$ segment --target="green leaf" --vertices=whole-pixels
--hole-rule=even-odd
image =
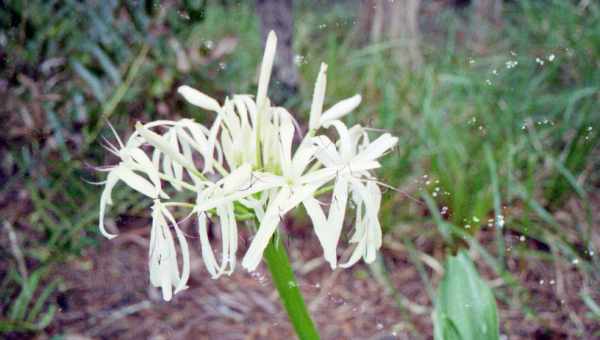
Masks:
[[[110,58],[105,51],[95,44],[90,44],[85,47],[98,61],[102,68],[107,74],[110,78],[113,84],[118,85],[122,82],[120,72],[117,66],[113,62]]]
[[[491,290],[480,277],[473,263],[466,252],[462,251],[457,255],[448,259],[445,266],[445,273],[438,289],[434,318],[434,334],[436,340],[494,340],[499,339],[499,329],[496,302]]]
[[[21,292],[15,300],[12,306],[8,315],[11,320],[20,321],[25,319],[25,315],[27,311],[27,307],[30,303],[37,288],[39,281],[43,274],[43,269],[38,269],[31,274],[28,279],[23,280]]]
[[[80,63],[76,61],[72,61],[71,65],[76,73],[88,84],[94,96],[100,103],[104,103],[106,100],[106,95],[101,80],[97,77]]]
[[[29,322],[34,322],[42,310],[44,306],[55,289],[59,282],[58,280],[53,280],[50,284],[46,285],[36,300],[34,305],[29,312],[28,319]],[[49,310],[47,314],[41,318],[43,320],[48,318],[48,315],[52,315],[54,312],[49,312],[56,306],[50,305]],[[43,325],[48,323],[42,322]],[[42,329],[46,327],[44,326]]]

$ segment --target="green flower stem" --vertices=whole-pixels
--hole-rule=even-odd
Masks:
[[[284,245],[279,237],[273,236],[264,253],[264,257],[278,292],[283,305],[287,312],[289,318],[300,340],[311,340],[320,338],[317,330],[309,314],[295,277]]]

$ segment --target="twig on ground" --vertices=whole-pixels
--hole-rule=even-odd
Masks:
[[[92,337],[98,334],[105,328],[116,321],[124,318],[128,316],[139,312],[143,310],[148,309],[153,305],[149,300],[143,300],[143,301],[130,305],[121,308],[116,310],[111,313],[105,318],[96,326],[90,329],[89,333]],[[94,319],[98,318],[94,318],[91,323],[94,323]]]
[[[29,277],[23,253],[20,246],[16,233],[11,223],[7,221],[4,221],[4,226],[7,231],[10,243],[11,251],[17,262],[19,272],[25,281]]]

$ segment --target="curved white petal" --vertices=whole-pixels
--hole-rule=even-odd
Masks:
[[[307,167],[315,157],[315,153],[317,148],[313,145],[308,143],[303,142],[296,151],[293,157],[291,166],[292,166],[291,176],[294,178],[300,177],[305,171]]]
[[[204,171],[202,172],[208,173],[212,173],[213,169],[213,164],[214,160],[213,156],[216,145],[216,141],[218,132],[221,124],[221,119],[222,121],[221,115],[218,115],[212,125],[209,132],[207,149],[207,153],[205,157]]]
[[[369,161],[374,160],[380,157],[387,151],[396,145],[398,138],[393,136],[389,133],[385,133],[367,145],[365,149],[356,156],[355,161]]]
[[[340,153],[343,160],[347,161],[351,159],[355,152],[355,146],[352,139],[349,131],[347,127],[344,123],[339,120],[335,120],[330,123],[336,128],[336,129],[340,138],[339,143]]]
[[[238,201],[239,203],[248,208],[253,210],[254,213],[256,217],[259,221],[263,219],[264,217],[265,212],[264,211],[263,206],[259,200],[249,197],[245,198],[243,198]]]
[[[323,249],[325,259],[330,265],[332,269],[335,268],[337,260],[336,249],[331,241],[335,237],[333,234],[333,230],[330,228],[324,213],[318,201],[314,197],[309,197],[302,202],[313,224],[314,229],[318,239]]]
[[[211,97],[187,85],[183,85],[178,88],[177,92],[183,96],[185,100],[194,105],[207,110],[215,112],[219,111],[221,107],[217,101]]]
[[[158,169],[153,163],[145,152],[138,148],[132,148],[127,150],[131,157],[138,165],[140,170],[142,170],[147,174],[156,190],[162,198],[168,198],[168,195],[162,191],[161,186],[161,182]]]
[[[321,115],[320,124],[321,126],[328,127],[330,122],[334,120],[338,120],[355,109],[360,103],[362,99],[361,95],[358,94],[354,96],[343,100],[339,102],[326,111]]]
[[[176,152],[181,155],[184,160],[185,158],[186,164],[192,164],[191,160],[184,156],[181,151],[176,131],[178,127],[174,127],[170,132],[168,138],[172,148]],[[181,164],[177,162],[171,162],[174,177],[177,181],[172,182],[173,187],[177,190],[181,190],[181,186],[178,183],[182,181],[183,177],[183,168]]]
[[[159,258],[160,251],[159,248],[159,237],[163,237],[159,234],[162,232],[158,223],[158,219],[155,216],[158,212],[153,209],[152,216],[152,224],[150,234],[149,252],[148,256],[149,268],[149,275],[152,286],[156,287],[160,287]]]
[[[234,144],[232,140],[233,139],[227,129],[222,129],[221,136],[221,144],[224,156],[226,161],[230,168],[237,167],[239,158],[238,155],[238,150],[236,150]]]
[[[289,198],[290,194],[290,190],[286,187],[281,189],[270,203],[264,217],[261,222],[257,232],[252,241],[250,246],[245,255],[242,261],[242,266],[249,271],[255,270],[262,258],[263,252],[276,229],[280,221],[282,216],[285,212],[280,210]]]
[[[180,246],[182,258],[182,267],[181,276],[177,276],[177,283],[175,286],[175,294],[187,288],[187,282],[189,278],[190,274],[190,256],[188,244],[184,234],[179,227],[175,219],[168,209],[161,204],[160,206],[162,214],[167,218],[169,223],[173,226]],[[176,269],[178,265],[175,260]]]
[[[102,192],[100,200],[99,217],[99,229],[102,235],[110,240],[118,235],[108,233],[105,228],[104,223],[104,219],[106,207],[107,206],[112,204],[111,194],[114,187],[119,179],[117,175],[113,169],[108,175],[103,192]]]
[[[124,165],[120,165],[113,170],[117,177],[130,187],[135,190],[151,198],[156,198],[160,188],[157,189],[153,184],[143,177],[137,174],[133,171]]]
[[[230,174],[220,180],[217,184],[223,187],[225,193],[231,193],[239,190],[249,186],[252,174],[250,165],[244,164],[230,173]]]
[[[342,161],[341,156],[336,148],[335,144],[326,136],[322,135],[316,137],[312,139],[312,141],[316,147],[315,153],[315,157],[322,163],[327,167],[332,167],[341,163]]]
[[[281,115],[280,120],[281,118],[279,129],[280,161],[280,165],[284,174],[285,175],[290,176],[292,171],[291,167],[292,157],[292,149],[294,130],[294,126],[291,119],[288,115]]]
[[[375,260],[377,250],[382,246],[382,233],[378,218],[378,214],[381,201],[381,191],[375,182],[368,182],[364,185],[357,180],[353,180],[352,183],[353,196],[357,205],[355,231],[350,240],[350,243],[357,243],[357,244],[349,260],[340,266],[345,268],[353,265],[362,257],[365,262],[369,263]]]
[[[237,225],[235,217],[233,204],[227,204],[216,208],[218,213],[221,227],[222,245],[222,261],[220,269],[220,273],[230,275],[233,271],[235,267],[235,254],[237,250]]]
[[[221,266],[217,262],[211,245],[208,238],[206,216],[203,211],[198,211],[198,223],[201,246],[202,256],[207,269],[214,280],[224,274],[228,275],[232,273],[235,267],[235,256],[238,244],[237,237],[237,223],[235,218],[234,207],[232,203],[228,203],[216,207],[216,212],[219,218],[219,222],[221,230],[222,246],[222,255]]]
[[[343,226],[348,196],[348,181],[345,176],[340,176],[335,183],[330,207],[328,217],[328,227],[330,230],[331,239],[330,240],[331,244],[329,250],[335,252],[337,247]],[[335,269],[336,263],[336,257],[334,252],[333,254],[329,254],[331,267]]]
[[[161,151],[164,155],[169,157],[173,161],[178,163],[184,167],[192,173],[198,172],[194,165],[189,163],[179,152],[174,149],[170,142],[166,138],[155,133],[150,130],[143,125],[139,121],[136,125],[136,131],[149,143],[157,149]]]
[[[218,274],[218,265],[215,258],[208,236],[207,227],[208,229],[206,214],[202,211],[197,212],[198,226],[198,230],[200,238],[202,258],[208,271],[214,279]]]
[[[247,95],[240,95],[236,96],[240,101],[244,103],[248,111],[248,114],[250,118],[251,124],[255,127],[257,123],[256,117],[257,111],[257,105],[254,101],[251,96]]]
[[[159,202],[155,201],[152,215],[153,219],[151,235],[151,241],[149,257],[150,280],[152,285],[161,288],[164,301],[170,301],[173,294],[173,287],[179,280],[179,272],[177,264],[177,256],[173,239],[166,220],[163,215],[162,209]]]

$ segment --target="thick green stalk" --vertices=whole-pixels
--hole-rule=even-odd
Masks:
[[[289,318],[300,340],[311,340],[320,338],[317,330],[310,316],[301,293],[286,252],[285,246],[279,237],[273,236],[264,253],[264,257],[272,277],[272,279],[279,293],[281,301],[287,312]]]

